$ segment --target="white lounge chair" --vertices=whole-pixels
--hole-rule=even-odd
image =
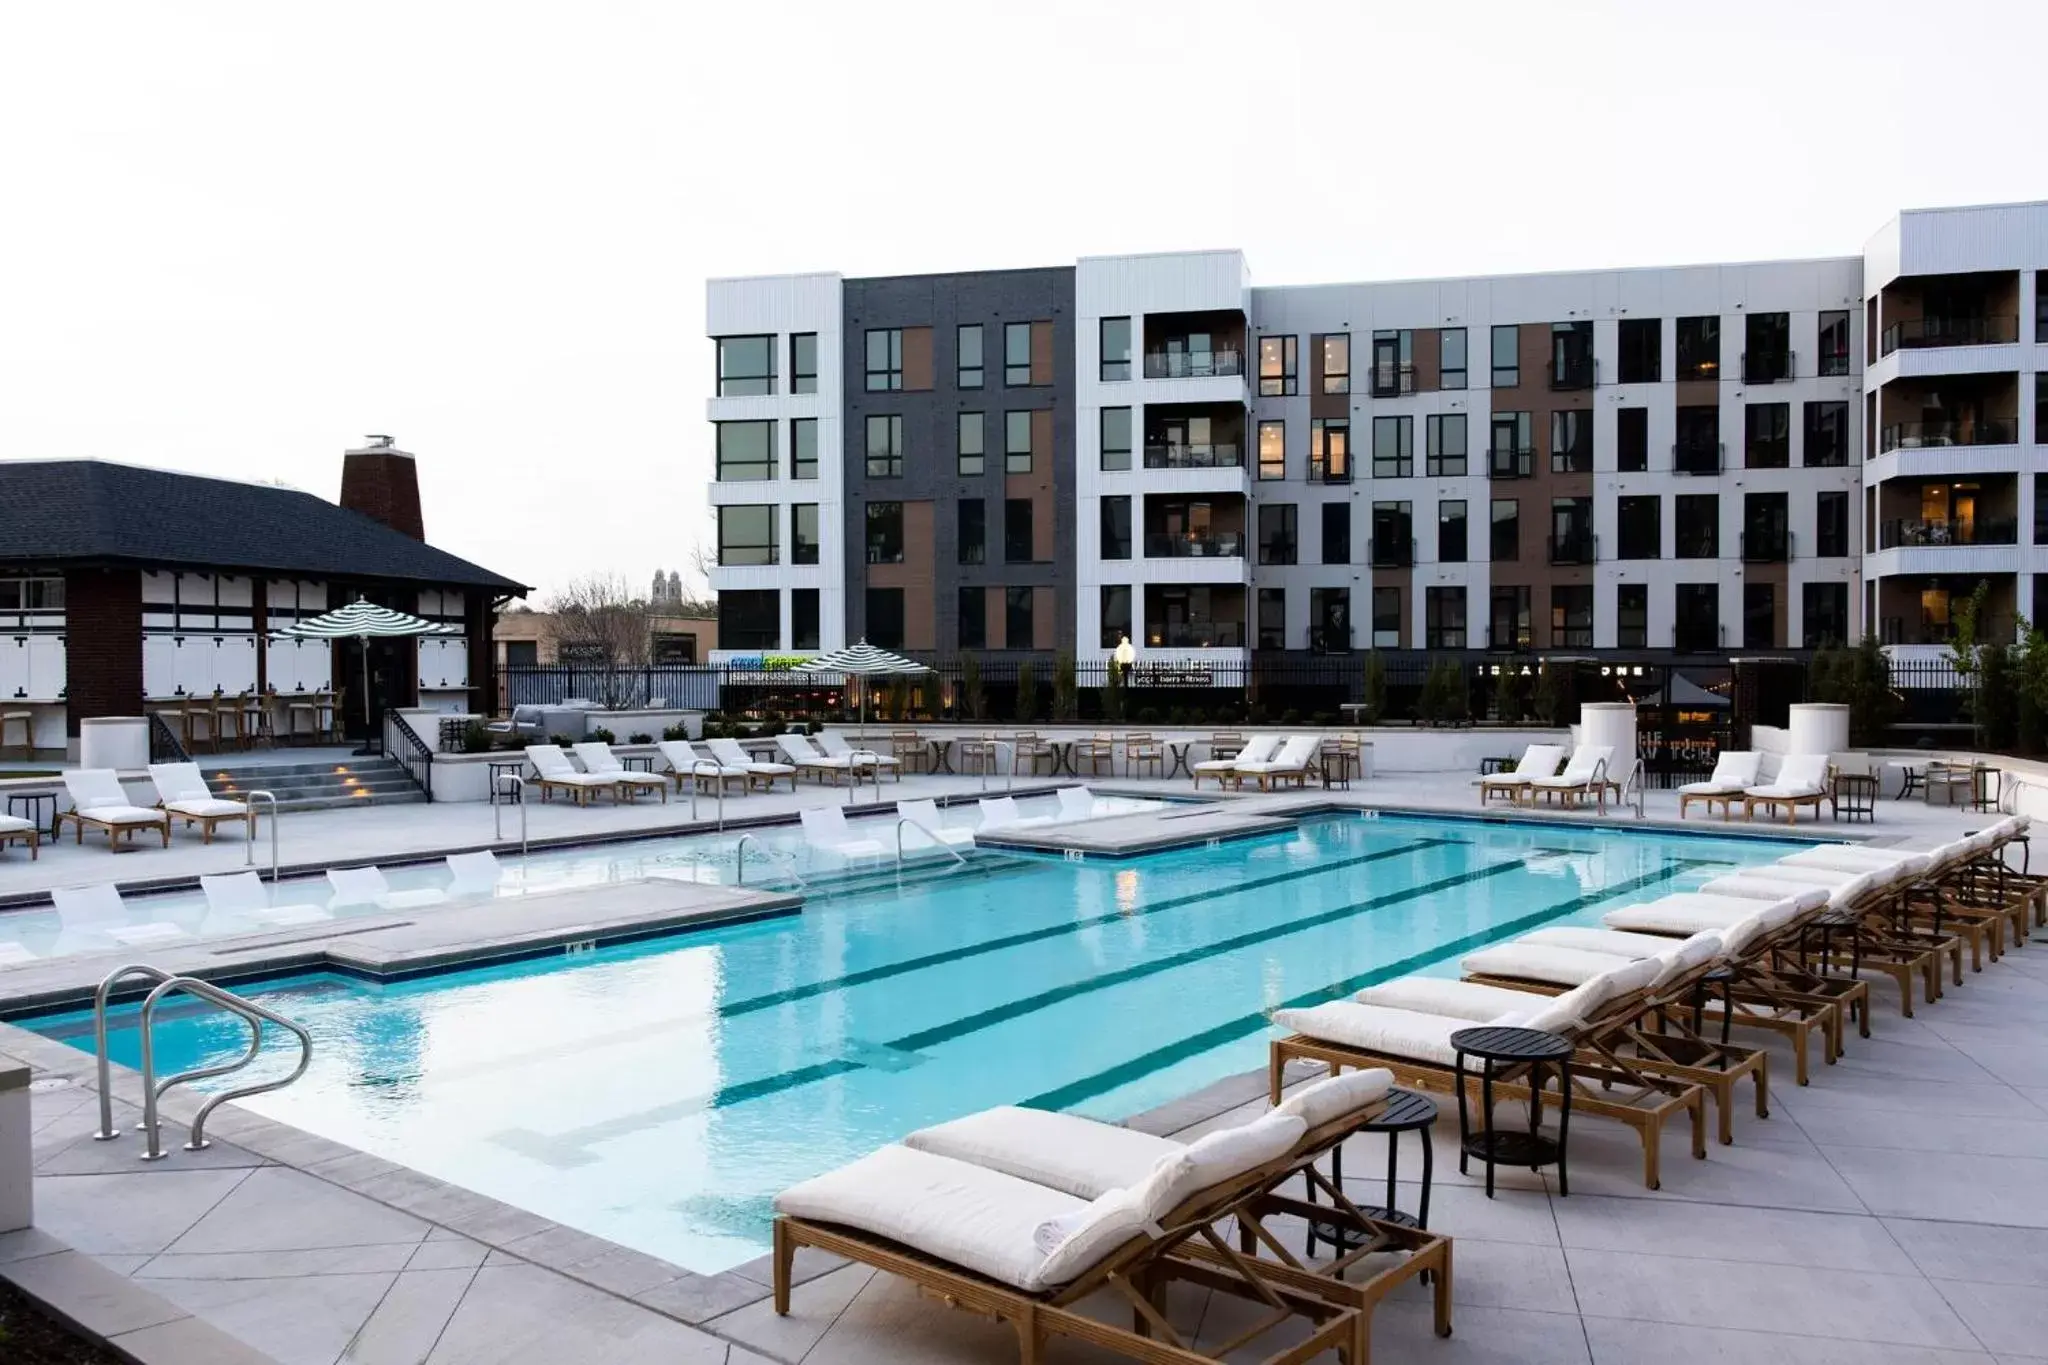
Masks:
[[[1196,763],[1191,769],[1194,785],[1197,789],[1204,777],[1212,778],[1221,787],[1235,782],[1237,765],[1241,762],[1261,762],[1270,760],[1278,750],[1282,741],[1280,736],[1263,734],[1252,737],[1233,758],[1213,758]]]
[[[898,759],[873,746],[854,746],[839,732],[827,729],[818,736],[818,743],[827,757],[844,758],[859,768],[875,768],[881,772],[893,774],[900,780],[900,763]],[[861,755],[858,762],[853,762],[857,753]]]
[[[573,744],[573,753],[587,773],[611,779],[616,782],[618,791],[629,794],[651,790],[659,793],[666,804],[670,784],[663,776],[649,772],[628,771],[607,743],[590,741]]]
[[[1745,819],[1753,818],[1755,808],[1760,805],[1771,811],[1781,807],[1785,810],[1788,825],[1796,823],[1796,812],[1800,805],[1812,805],[1816,820],[1827,788],[1828,758],[1825,754],[1788,755],[1783,761],[1776,776],[1770,783],[1749,788],[1743,794]]]
[[[1677,893],[1652,901],[1625,906],[1603,914],[1602,923],[1610,929],[1684,937],[1705,930],[1724,930],[1758,913],[1794,915],[1815,909],[1828,902],[1828,892],[1817,886],[1775,902],[1763,902],[1751,897],[1701,893]]]
[[[529,784],[539,786],[545,803],[556,788],[567,791],[578,806],[587,804],[592,795],[600,792],[609,793],[616,802],[619,792],[619,783],[604,775],[579,771],[560,747],[553,744],[526,745],[525,752],[537,775]]]
[[[117,849],[123,835],[131,840],[137,831],[147,828],[159,830],[164,847],[168,847],[170,832],[170,815],[162,810],[137,806],[130,801],[113,769],[79,769],[64,772],[63,779],[75,809],[58,814],[56,827],[60,830],[65,819],[73,823],[77,842],[82,844],[84,829],[88,824],[108,831],[110,849]]]
[[[189,936],[185,929],[167,921],[130,922],[130,912],[114,884],[105,883],[84,887],[53,889],[51,896],[64,930],[98,933],[126,946],[144,946],[182,940]]]
[[[816,749],[804,735],[784,734],[774,737],[777,747],[800,774],[807,774],[817,781],[822,781],[829,776],[836,784],[843,776],[852,772],[853,764],[850,759],[830,757]]]
[[[1679,814],[1683,819],[1689,805],[1695,802],[1704,803],[1710,816],[1717,801],[1721,805],[1724,819],[1729,817],[1733,803],[1741,798],[1746,789],[1757,784],[1763,755],[1757,751],[1732,751],[1720,754],[1710,777],[1703,781],[1684,784],[1679,787]]]
[[[355,868],[329,868],[326,875],[333,892],[329,902],[330,907],[368,904],[387,909],[402,909],[438,904],[449,898],[445,890],[427,888],[399,891],[392,891],[381,869],[371,866]]]
[[[747,752],[735,739],[710,739],[705,744],[715,760],[729,767],[743,768],[756,779],[761,779],[765,789],[772,791],[776,778],[788,778],[793,792],[796,785],[797,768],[793,764],[758,759]]]
[[[448,897],[485,897],[494,893],[502,875],[496,856],[488,849],[474,852],[448,855],[446,862],[451,880],[446,892]]]
[[[800,818],[806,843],[814,848],[848,860],[883,856],[885,850],[881,840],[860,838],[853,835],[841,811],[833,807],[801,811]]]
[[[708,782],[724,787],[737,782],[743,794],[756,779],[749,768],[700,755],[688,740],[664,740],[657,743],[658,751],[669,766],[677,790],[693,780],[701,789]]]
[[[1095,819],[1096,798],[1090,789],[1084,785],[1057,788],[1056,795],[1059,804],[1058,821],[1070,823]]]
[[[1000,829],[1020,829],[1047,825],[1055,822],[1051,817],[1023,816],[1014,797],[984,797],[979,802],[978,830],[991,832]]]
[[[247,836],[253,839],[257,833],[257,813],[251,805],[213,796],[196,762],[150,764],[148,770],[161,807],[171,816],[201,826],[203,843],[210,843],[216,826],[225,819],[245,821]]]
[[[1554,776],[1531,779],[1528,785],[1530,799],[1555,796],[1564,804],[1575,805],[1590,795],[1595,798],[1599,809],[1604,813],[1606,792],[1608,788],[1607,773],[1614,756],[1614,746],[1581,746],[1575,749],[1563,770]]]
[[[202,875],[200,882],[210,912],[239,915],[261,923],[290,926],[325,921],[333,918],[325,908],[310,904],[273,905],[273,893],[253,870],[234,874]]]
[[[1533,744],[1526,747],[1520,760],[1512,771],[1485,775],[1479,779],[1481,804],[1485,805],[1489,798],[1504,794],[1512,802],[1519,802],[1532,782],[1539,777],[1550,777],[1556,773],[1565,753],[1563,745]]]
[[[1295,736],[1287,739],[1276,756],[1269,760],[1239,761],[1234,764],[1234,771],[1240,783],[1247,778],[1254,779],[1262,790],[1270,790],[1276,785],[1292,782],[1295,786],[1305,786],[1308,769],[1316,755],[1321,741],[1318,736]]]
[[[35,821],[11,815],[0,816],[0,852],[11,842],[23,843],[30,849],[32,861],[38,860],[42,829]]]
[[[903,830],[904,846],[909,847],[915,842],[930,843],[935,838],[939,844],[949,847],[971,847],[974,843],[973,831],[957,826],[945,826],[935,799],[897,801],[896,810],[899,817],[914,820],[918,824]]]

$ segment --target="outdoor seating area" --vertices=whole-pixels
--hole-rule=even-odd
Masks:
[[[285,745],[334,744],[342,740],[347,688],[337,688],[312,691],[258,692],[254,688],[212,695],[147,699],[146,712],[161,722],[188,752],[226,753]]]

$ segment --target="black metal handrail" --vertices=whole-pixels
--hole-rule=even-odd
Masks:
[[[1946,519],[1901,518],[1884,521],[1880,529],[1880,548],[1961,547],[1984,545],[2017,545],[2017,518],[1979,518],[1968,521]]]
[[[1165,533],[1147,533],[1145,540],[1145,557],[1198,558],[1242,558],[1245,552],[1243,534],[1235,532],[1218,532],[1202,536]]]
[[[1744,382],[1748,384],[1765,384],[1789,381],[1796,377],[1796,353],[1789,350],[1752,353],[1745,351],[1742,355],[1742,370]]]
[[[1554,565],[1583,565],[1597,562],[1597,537],[1590,533],[1577,533],[1560,536],[1554,534],[1548,537],[1549,562]]]
[[[1590,389],[1595,386],[1597,371],[1596,363],[1591,355],[1553,359],[1549,369],[1549,388],[1554,391],[1566,391]]]
[[[416,732],[403,714],[393,709],[384,711],[384,732],[396,735],[398,752],[386,754],[397,762],[415,786],[430,803],[433,799],[431,772],[433,751]]]
[[[1334,462],[1327,459],[1310,459],[1309,482],[1331,484],[1348,484],[1354,482],[1353,465],[1347,457]]]
[[[1142,460],[1146,469],[1224,468],[1243,467],[1243,448],[1236,442],[1215,442],[1196,444],[1146,443]]]
[[[1674,473],[1689,475],[1713,475],[1721,472],[1725,455],[1725,442],[1680,442],[1672,446]]]
[[[1375,363],[1371,368],[1370,389],[1372,397],[1394,397],[1414,393],[1416,389],[1416,373],[1413,363]]]
[[[2009,419],[1949,421],[1895,423],[1884,426],[1880,434],[1880,452],[1887,452],[1897,449],[1919,449],[2012,444],[2017,441],[2017,423]]]
[[[1488,451],[1488,476],[1493,479],[1517,479],[1531,477],[1533,471],[1534,447],[1495,447]]]
[[[1788,562],[1792,557],[1793,536],[1788,530],[1771,530],[1762,532],[1744,531],[1739,538],[1739,550],[1741,561],[1748,563],[1775,563]]]
[[[1244,643],[1244,626],[1242,622],[1213,621],[1172,623],[1147,627],[1147,645],[1153,647],[1196,648],[1242,648]]]
[[[1205,352],[1146,352],[1143,358],[1145,378],[1152,379],[1205,377],[1237,377],[1243,374],[1243,356],[1239,350],[1217,349]]]
[[[1887,356],[1900,349],[1932,348],[1967,345],[2008,344],[2018,340],[2018,318],[2014,315],[1979,317],[1926,317],[1895,322],[1885,327],[1881,335],[1880,354]]]
[[[160,713],[150,711],[148,715],[149,727],[149,757],[151,762],[172,763],[190,762],[191,757],[179,736],[173,731]]]

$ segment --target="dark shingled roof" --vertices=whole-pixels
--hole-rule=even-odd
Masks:
[[[313,578],[365,578],[467,586],[519,595],[527,587],[408,537],[362,515],[301,491],[91,460],[0,462],[0,564],[122,563],[284,573]]]

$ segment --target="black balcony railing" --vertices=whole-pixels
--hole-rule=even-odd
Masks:
[[[1147,443],[1144,448],[1143,462],[1146,469],[1190,469],[1243,467],[1243,450],[1240,444],[1232,442],[1197,444]]]
[[[1597,371],[1594,358],[1590,356],[1572,356],[1553,359],[1549,369],[1549,387],[1554,391],[1584,390],[1594,387]]]
[[[1309,480],[1316,483],[1335,484],[1348,484],[1354,481],[1353,467],[1348,458],[1331,461],[1327,459],[1317,459],[1312,457],[1309,468]]]
[[[1534,448],[1505,448],[1495,447],[1488,452],[1488,475],[1494,479],[1518,479],[1531,477],[1534,463]]]
[[[1147,625],[1146,644],[1155,647],[1196,648],[1243,648],[1245,635],[1243,622],[1231,621],[1185,621]]]
[[[1235,377],[1243,374],[1243,359],[1241,351],[1220,349],[1208,351],[1173,351],[1147,352],[1143,357],[1145,377],[1149,379],[1168,379],[1206,377]]]
[[[1394,568],[1411,567],[1415,561],[1415,539],[1411,536],[1399,536],[1370,537],[1368,544],[1368,560],[1372,568]]]
[[[1347,653],[1351,647],[1351,628],[1347,626],[1311,626],[1309,632],[1309,645],[1312,652],[1321,653]]]
[[[1975,420],[1969,421],[1895,423],[1884,426],[1880,434],[1880,451],[1885,452],[1900,449],[1919,449],[2012,444],[2017,441],[2017,423],[2011,420]]]
[[[1594,469],[1594,455],[1592,442],[1588,439],[1576,445],[1553,447],[1551,459],[1552,471],[1556,473],[1591,473]]]
[[[1967,520],[1910,518],[1886,520],[1880,527],[1880,549],[2017,544],[2018,523],[2016,518],[1979,518]]]
[[[1416,389],[1415,369],[1412,363],[1379,363],[1371,368],[1370,385],[1371,396],[1376,398],[1393,397],[1414,393]]]
[[[1243,535],[1233,532],[1219,532],[1201,536],[1151,533],[1145,537],[1145,553],[1148,558],[1168,557],[1179,558],[1242,558],[1245,552]]]
[[[1740,536],[1740,558],[1747,563],[1787,563],[1792,557],[1792,534],[1784,528],[1758,531],[1745,531]]]
[[[1926,317],[1896,322],[1885,327],[1881,335],[1881,355],[1891,355],[1895,350],[2012,343],[2018,340],[2018,317],[2009,315],[1986,317]]]
[[[1882,618],[1880,625],[1880,639],[1883,644],[1942,645],[1955,643],[1956,635],[1954,621],[1937,621],[1893,616]],[[2017,626],[2011,617],[1994,615],[1978,621],[1976,638],[1981,642],[2013,640]]]
[[[1675,473],[1687,475],[1716,475],[1722,470],[1726,444],[1717,442],[1682,442],[1673,445],[1673,469]]]
[[[1585,565],[1595,563],[1597,554],[1597,537],[1589,532],[1574,532],[1563,535],[1552,535],[1548,537],[1549,562],[1554,565]]]
[[[1743,352],[1742,359],[1742,373],[1745,384],[1767,384],[1790,381],[1796,375],[1796,354],[1790,351]]]

